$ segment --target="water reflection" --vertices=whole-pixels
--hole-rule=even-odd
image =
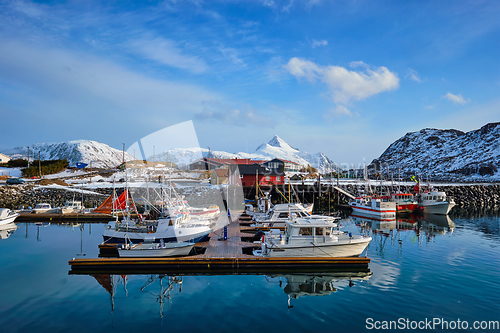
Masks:
[[[283,287],[284,291],[288,296],[288,308],[292,308],[291,301],[293,299],[297,299],[304,296],[322,296],[329,295],[336,292],[340,289],[355,286],[355,281],[367,280],[371,277],[371,272],[366,272],[322,273],[298,274],[267,275],[266,278],[269,282],[275,282],[278,280],[279,287]]]
[[[442,236],[448,233],[453,233],[456,226],[452,219],[447,215],[424,214],[423,216],[410,215],[405,217],[398,217],[394,219],[380,219],[356,214],[349,217],[365,234],[371,235],[373,239],[372,243],[376,244],[377,253],[382,254],[385,250],[388,241],[392,246],[396,241],[399,245],[399,251],[401,251],[404,240],[409,238],[402,235],[404,234],[410,235],[410,239],[412,243],[430,242],[438,235]]]
[[[6,239],[10,237],[15,231],[19,227],[13,222],[10,223],[1,225],[0,226],[0,239]]]
[[[183,276],[171,276],[163,274],[152,274],[147,277],[147,275],[139,275],[140,278],[144,277],[145,281],[140,291],[146,295],[151,295],[159,304],[159,315],[162,319],[164,315],[164,305],[166,301],[171,300],[172,292],[178,291],[180,293],[182,290]],[[126,298],[128,295],[127,285],[130,275],[91,274],[96,280],[110,295],[111,313],[113,313],[115,306],[115,298],[117,294],[117,290],[119,286],[123,286],[123,291]]]

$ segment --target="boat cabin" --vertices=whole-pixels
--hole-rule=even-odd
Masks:
[[[338,224],[330,221],[311,219],[303,218],[299,218],[286,222],[285,240],[285,244],[311,244],[311,242],[318,243],[323,243],[337,241],[338,239],[337,235],[344,233],[338,230]]]

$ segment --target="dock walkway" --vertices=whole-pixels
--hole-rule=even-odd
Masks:
[[[363,257],[293,257],[279,258],[262,257],[244,254],[243,249],[257,244],[242,241],[242,236],[249,236],[242,233],[240,222],[246,219],[243,217],[230,222],[227,226],[227,240],[223,240],[223,228],[211,233],[209,242],[196,243],[196,247],[202,247],[207,248],[203,254],[181,257],[151,258],[83,258],[69,260],[72,274],[106,273],[119,272],[155,272],[185,274],[214,274],[235,274],[281,272],[308,272],[319,271],[323,272],[340,271],[368,271],[369,258]]]

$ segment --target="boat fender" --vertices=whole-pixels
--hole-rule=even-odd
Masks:
[[[265,236],[263,233],[262,238],[262,242],[263,244],[265,240]]]
[[[352,239],[352,233],[350,231],[349,234],[348,234],[350,239]]]

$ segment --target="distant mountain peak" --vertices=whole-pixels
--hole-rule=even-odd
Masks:
[[[274,149],[270,147],[278,148],[285,151],[289,152],[298,153],[300,149],[293,147],[287,143],[277,135],[275,135],[267,144],[263,144],[259,146],[256,150],[256,152],[263,151],[264,151],[269,148]]]

